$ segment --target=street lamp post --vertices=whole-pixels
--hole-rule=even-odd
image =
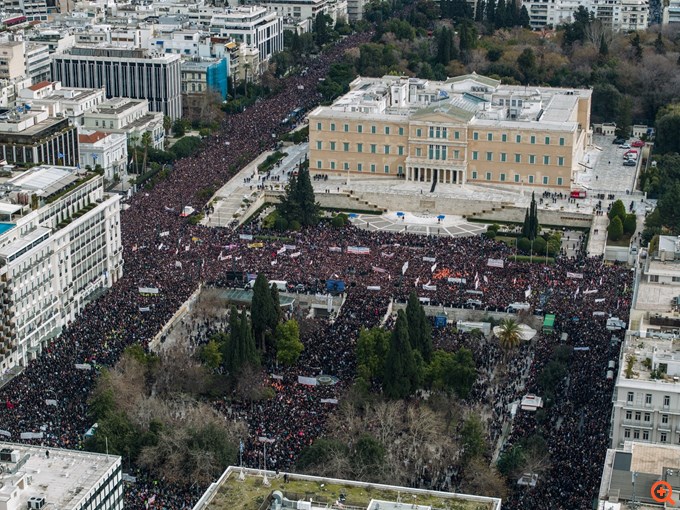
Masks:
[[[267,444],[272,444],[275,440],[270,438],[264,437],[259,437],[258,440],[263,443],[264,451],[264,457],[263,464],[264,468],[263,473],[264,473],[263,480],[263,485],[268,486],[270,485],[267,475],[266,463],[267,457]]]

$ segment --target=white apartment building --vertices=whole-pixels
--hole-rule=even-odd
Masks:
[[[47,21],[50,13],[54,8],[49,9],[46,0],[3,0],[2,4],[3,10],[7,13],[12,13],[23,14],[30,21]]]
[[[122,475],[121,457],[88,452],[2,442],[0,442],[0,465],[3,469],[0,475],[0,505],[5,510],[18,510],[46,508],[58,508],[62,510],[122,510],[124,501]],[[42,433],[32,433],[36,436],[42,436]]]
[[[89,167],[95,169],[98,165],[104,170],[104,178],[112,182],[117,175],[121,180],[126,173],[128,156],[127,143],[127,135],[123,133],[109,133],[101,131],[92,131],[82,130],[79,135],[79,151],[80,155],[79,159],[81,168]]]
[[[150,132],[152,139],[152,148],[163,149],[165,138],[165,131],[163,127],[163,115],[158,112],[150,112],[146,101],[137,99],[121,98],[113,98],[100,104],[94,109],[83,114],[83,129],[113,133],[124,133],[131,144],[140,145],[142,137],[145,132]]]
[[[93,89],[62,87],[60,82],[53,82],[45,81],[20,90],[18,96],[20,101],[24,104],[46,108],[52,117],[66,117],[76,126],[83,126],[83,114],[92,110],[106,100],[104,88]]]
[[[347,0],[347,13],[349,21],[357,21],[363,19],[364,14],[365,6],[369,3],[368,0]]]
[[[12,108],[16,106],[18,93],[31,85],[30,78],[24,75],[24,76],[12,80],[0,79],[0,108]]]
[[[66,51],[75,45],[75,35],[68,30],[59,28],[49,29],[42,27],[38,30],[28,32],[25,36],[25,40],[47,45],[50,54],[57,52],[61,52]]]
[[[546,0],[524,0],[523,4],[529,13],[531,28],[538,29],[548,26],[555,27],[559,25],[573,22],[573,14],[581,5],[593,13],[606,26],[615,31],[645,30],[648,26],[649,12],[649,0],[558,0],[550,2]]]
[[[273,12],[269,12],[266,8],[258,6],[228,8],[225,12],[213,15],[210,24],[210,33],[225,37],[230,37],[236,41],[259,49],[260,64],[265,64],[271,57],[275,53],[283,50],[283,20],[281,16]]]
[[[103,186],[103,177],[97,174],[81,172],[71,167],[38,166],[21,173],[4,184],[0,210],[5,221],[0,224],[0,283],[3,324],[0,333],[0,369],[4,371],[17,365],[24,366],[30,359],[34,359],[51,339],[59,334],[64,326],[78,315],[85,305],[103,289],[109,287],[121,277],[123,268],[120,228],[120,195],[106,195]]]
[[[11,80],[17,79],[23,77],[26,73],[26,64],[24,54],[24,41],[8,41],[0,44],[0,79]]]
[[[182,113],[181,96],[180,55],[152,53],[147,50],[114,48],[110,47],[92,47],[76,46],[67,53],[53,55],[52,70],[53,79],[69,87],[96,88],[105,87],[108,98],[119,97],[148,100],[150,110],[163,113],[173,119],[180,118]]]
[[[25,42],[25,65],[26,73],[31,80],[31,84],[35,84],[44,81],[50,80],[51,74],[51,62],[49,48],[47,45],[33,42]]]
[[[270,10],[283,17],[284,21],[291,18],[298,21],[306,19],[315,19],[320,12],[331,17],[334,24],[339,19],[347,19],[347,0],[336,1],[334,0],[265,0],[257,3],[266,7]]]
[[[676,298],[680,295],[680,239],[672,236],[659,236],[658,249],[648,255],[643,261],[635,302],[633,306],[635,311],[643,312],[672,312],[680,303]],[[634,311],[632,316],[636,316]]]
[[[164,30],[155,37],[150,40],[150,47],[162,53],[177,54],[187,57],[208,56],[210,55],[200,55],[203,45],[202,40],[204,39],[203,32],[199,30]]]

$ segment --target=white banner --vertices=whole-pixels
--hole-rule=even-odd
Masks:
[[[432,263],[436,261],[436,258],[432,257],[423,257],[423,259],[422,260],[426,262],[430,262]]]
[[[466,279],[464,278],[453,278],[449,277],[451,278],[447,278],[447,280],[449,283],[462,284],[466,284]]]
[[[407,270],[409,266],[409,261],[407,261],[403,264],[402,269],[402,275],[404,275]]]
[[[524,295],[525,293],[525,298],[529,298],[531,295],[532,291],[530,287],[525,291]]]
[[[435,285],[431,285],[425,284],[424,286],[423,284],[423,289],[429,291],[435,291],[437,290],[437,286]]]
[[[366,286],[367,290],[376,291],[380,291],[381,289],[381,287],[379,286]]]
[[[52,399],[46,399],[45,402],[46,405],[57,406],[58,404],[56,400]]]
[[[310,385],[314,386],[318,384],[316,378],[312,377],[298,376],[298,383],[301,384],[306,385]]]
[[[287,250],[291,250],[291,251],[296,249],[296,245],[294,245],[284,244],[283,247],[284,248]]]
[[[587,295],[589,294],[593,294],[598,292],[598,289],[588,289],[584,291],[583,290],[583,294]]]
[[[154,287],[139,287],[138,290],[140,294],[154,294],[154,295],[159,293],[159,289]]]
[[[566,274],[567,278],[583,279],[583,273],[579,273],[567,272]]]
[[[175,261],[175,267],[181,269],[182,269],[182,262],[180,261]]]
[[[168,231],[164,231],[159,234],[159,237],[165,237],[169,236],[170,232]]]
[[[271,377],[276,380],[283,380],[283,376],[282,375],[272,374],[271,373]]]
[[[43,433],[41,432],[36,432],[38,433],[32,432],[24,432],[20,434],[20,438],[23,439],[42,439],[43,437]]]
[[[296,258],[300,256],[301,254],[301,252],[297,252],[290,254],[289,257],[292,258]]]
[[[253,240],[253,235],[251,234],[240,234],[239,237],[239,239],[244,240]]]
[[[329,251],[332,252],[342,252],[342,248],[335,246],[331,246],[330,248],[329,246]]]
[[[4,430],[0,430],[0,435],[7,437],[11,437],[11,433],[8,431]]]
[[[370,248],[366,247],[352,246],[348,246],[347,249],[347,253],[350,254],[357,254],[366,255],[370,254]]]
[[[375,272],[381,273],[385,273],[387,271],[384,269],[379,267],[373,266],[372,265],[372,270]]]
[[[492,267],[503,268],[504,266],[504,260],[502,259],[495,259],[489,258],[487,262],[487,266]]]
[[[150,312],[150,307],[140,307],[139,310],[139,312]]]
[[[601,303],[605,301],[605,298],[597,298],[599,299],[595,299],[595,303]]]
[[[381,256],[386,258],[390,258],[394,257],[395,253],[393,252],[389,253],[385,252],[383,252],[382,251]]]
[[[279,255],[285,253],[286,249],[285,246],[281,248],[275,252]]]
[[[431,266],[431,272],[433,273],[435,270],[437,266],[437,263],[435,263],[435,264]]]
[[[334,398],[326,398],[324,399],[320,399],[320,403],[338,404],[338,400]]]
[[[75,368],[79,370],[91,370],[92,368],[92,366],[88,363],[85,363],[81,364],[75,364]]]

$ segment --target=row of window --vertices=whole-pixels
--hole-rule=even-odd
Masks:
[[[484,180],[489,181],[494,180],[494,173],[490,171],[484,172]],[[471,180],[481,180],[480,172],[476,171],[471,171]],[[508,175],[505,173],[499,173],[499,182],[509,182]],[[537,182],[534,175],[527,175],[527,184],[536,184]],[[549,176],[542,176],[542,185],[549,185],[551,184]],[[518,183],[523,182],[520,174],[514,174],[513,182]],[[557,177],[555,184],[558,186],[562,186],[564,182],[563,177]]]
[[[392,153],[392,147],[389,145],[381,146],[382,154],[386,154],[388,155]],[[328,142],[328,147],[330,151],[336,151],[338,144],[334,141]],[[356,143],[356,153],[364,153],[364,143]],[[370,153],[374,154],[378,153],[378,148],[377,144],[369,144]],[[346,142],[342,142],[343,152],[350,152],[350,143]],[[404,146],[399,145],[397,148],[397,155],[404,155]],[[323,143],[317,140],[316,145],[317,150],[323,150]]]
[[[372,174],[377,172],[377,164],[371,164],[366,166]],[[329,161],[330,170],[339,170],[336,161]],[[355,170],[359,172],[364,172],[364,163],[357,163]],[[383,171],[385,174],[389,174],[391,170],[389,165],[383,165]],[[348,162],[344,162],[343,165],[342,170],[346,171],[350,171],[350,166]],[[397,175],[400,175],[404,173],[403,166],[399,165],[397,168]],[[316,169],[323,169],[323,165],[321,160],[317,160]]]
[[[644,399],[645,405],[651,406],[653,402],[653,394],[644,394]],[[629,391],[627,394],[627,403],[630,404],[634,403],[635,399],[635,392]],[[663,395],[663,407],[670,407],[670,395]],[[639,404],[641,401],[643,393],[640,393],[637,399]]]
[[[548,155],[542,156],[543,165],[551,165],[552,157]],[[485,161],[494,161],[494,152],[485,152]],[[499,153],[499,162],[508,162],[508,153]],[[537,155],[528,155],[528,164],[536,164],[537,159]],[[515,153],[514,156],[514,163],[522,163],[522,154]],[[565,158],[562,156],[557,156],[557,166],[564,166]],[[471,156],[473,161],[479,160],[479,151],[472,151]]]
[[[643,430],[641,435],[640,430],[634,429],[632,432],[632,438],[638,440],[642,438],[643,441],[649,441],[650,436],[649,431]],[[668,434],[665,432],[661,432],[659,435],[659,443],[668,443]],[[631,438],[631,429],[624,429],[624,438],[629,439]],[[680,433],[678,436],[678,444],[680,444]]]
[[[444,139],[448,139],[448,128],[444,127],[440,127],[430,126],[427,131],[429,138]],[[382,126],[380,134],[389,135],[393,134],[404,135],[404,127],[399,127],[393,132],[390,126]],[[492,132],[486,132],[486,141],[494,141],[496,134]],[[549,145],[554,144],[550,136],[544,136],[543,141],[545,145]],[[378,134],[379,128],[375,125],[370,125],[370,134]],[[461,140],[461,131],[453,131],[453,140]],[[423,128],[416,128],[416,138],[422,138],[424,130]],[[538,137],[535,135],[529,135],[529,144],[536,144]],[[356,133],[364,133],[364,126],[361,124],[356,124]],[[507,142],[509,138],[507,133],[502,133],[500,136],[500,142]],[[522,143],[524,137],[520,134],[515,134],[515,143]],[[342,126],[342,131],[346,133],[350,131],[350,125],[345,122]],[[480,140],[480,132],[474,131],[472,136],[474,140]],[[558,137],[558,143],[561,147],[565,145],[565,137]],[[338,126],[334,123],[330,123],[329,127],[331,132],[335,132]],[[317,122],[317,131],[323,131],[323,122]]]

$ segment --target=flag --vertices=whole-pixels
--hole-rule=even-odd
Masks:
[[[525,298],[529,298],[531,295],[532,291],[531,286],[528,286],[527,290],[525,292]]]
[[[64,158],[64,154],[60,152],[58,154],[58,158],[62,159]]]
[[[581,287],[577,287],[576,292],[575,290],[574,297],[575,297],[579,294],[580,288]]]
[[[437,266],[437,263],[436,263],[432,265],[431,268],[431,272],[434,272]]]
[[[409,261],[407,261],[403,264],[402,269],[402,275],[404,275],[407,270],[409,266]]]
[[[477,279],[475,279],[475,290],[477,290],[479,286],[479,280]]]
[[[487,283],[488,283],[488,279],[486,275],[484,275],[483,278],[484,282]]]

